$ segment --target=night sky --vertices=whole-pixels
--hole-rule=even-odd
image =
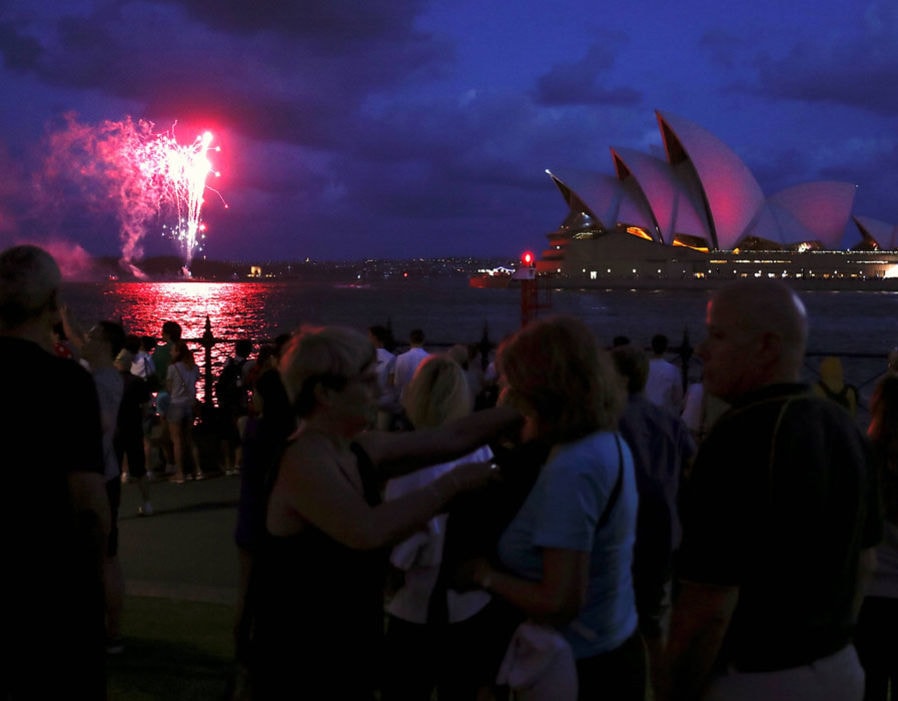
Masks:
[[[0,243],[54,242],[87,255],[116,255],[122,251],[123,203],[111,194],[109,168],[89,169],[66,137],[73,128],[99,133],[102,124],[144,120],[186,144],[208,128],[222,151],[209,155],[221,177],[208,180],[222,195],[207,192],[202,212],[209,231],[202,254],[219,260],[355,260],[367,257],[516,256],[525,249],[540,250],[567,211],[546,171],[612,173],[611,146],[661,154],[655,109],[691,120],[720,138],[749,166],[767,196],[802,182],[837,179],[858,185],[854,213],[896,224],[898,212],[898,6],[894,1],[763,0],[741,3],[700,0],[643,0],[609,3],[592,0],[455,0],[323,1],[234,0],[0,0],[0,169]],[[141,221],[137,255],[177,253],[177,243],[162,236],[170,214],[163,209]]]

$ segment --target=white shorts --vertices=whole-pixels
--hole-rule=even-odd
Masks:
[[[702,697],[702,701],[752,701],[781,699],[791,701],[862,701],[864,694],[864,673],[852,644],[829,656],[819,659],[808,665],[770,672],[744,672],[732,671],[724,675],[713,678]]]
[[[193,417],[193,407],[192,403],[185,403],[173,401],[169,405],[166,414],[166,418],[170,423],[179,424],[185,421],[190,421]]]

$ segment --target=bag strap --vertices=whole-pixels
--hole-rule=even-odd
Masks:
[[[623,472],[623,459],[621,442],[619,434],[614,433],[618,454],[618,469],[616,481],[604,510],[597,524],[597,530],[604,526],[610,518],[610,514],[617,501],[622,490]]]
[[[188,396],[195,398],[196,395],[195,386],[191,392],[191,388],[177,364],[176,362],[173,366],[184,389]]]

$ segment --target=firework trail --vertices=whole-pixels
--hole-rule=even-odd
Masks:
[[[159,218],[174,217],[175,224],[163,224],[163,232],[179,242],[187,272],[196,250],[201,247],[205,229],[200,217],[209,175],[216,175],[208,156],[211,150],[212,134],[207,132],[199,136],[189,145],[180,145],[174,135],[174,127],[167,133],[156,133],[152,122],[141,120],[106,121],[97,126],[80,125],[72,115],[67,115],[67,128],[51,135],[47,172],[51,179],[61,179],[76,187],[80,201],[100,207],[116,201],[122,247],[121,265],[138,276],[142,275],[134,262],[143,256],[142,239],[150,225]]]

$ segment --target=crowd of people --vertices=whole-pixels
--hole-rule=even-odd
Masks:
[[[824,389],[801,382],[809,323],[799,294],[777,281],[734,282],[714,292],[707,306],[707,336],[697,349],[703,371],[700,389],[684,386],[681,370],[667,360],[667,338],[652,337],[650,354],[621,336],[605,349],[589,327],[569,315],[535,319],[502,342],[487,365],[472,346],[430,353],[420,328],[410,334],[406,353],[395,354],[386,328],[307,327],[258,349],[240,341],[215,382],[223,472],[241,474],[235,541],[241,564],[235,622],[236,699],[326,698],[399,700],[580,699],[889,701],[898,695],[898,368],[890,365],[872,395],[869,426],[859,426],[843,379],[830,360],[820,365]],[[206,476],[194,436],[198,367],[176,321],[162,324],[162,342],[128,335],[119,323],[102,319],[85,332],[60,297],[61,272],[50,254],[32,245],[0,252],[0,349],[18,371],[2,422],[9,458],[5,543],[8,556],[28,576],[11,578],[4,612],[13,645],[2,676],[5,698],[105,698],[105,656],[121,651],[123,584],[116,534],[124,470],[141,491],[141,515],[152,516],[149,474],[166,471],[175,485]],[[61,392],[67,406],[49,402],[29,385],[39,376]],[[30,440],[37,415],[54,440]],[[49,655],[60,673],[41,669]]]

